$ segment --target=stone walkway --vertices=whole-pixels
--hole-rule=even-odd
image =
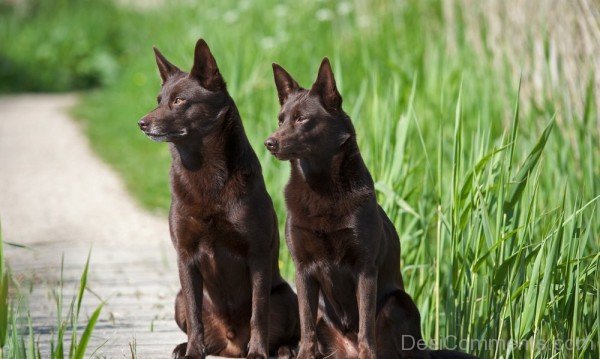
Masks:
[[[20,95],[0,98],[0,218],[5,241],[25,245],[27,249],[5,245],[6,257],[24,293],[33,282],[33,288],[30,298],[31,315],[43,357],[48,357],[49,345],[55,323],[56,305],[50,293],[60,277],[61,259],[64,255],[64,269],[65,307],[69,303],[79,280],[88,252],[92,248],[88,288],[94,293],[87,292],[81,314],[82,321],[88,318],[100,301],[94,294],[107,301],[89,346],[88,356],[101,344],[94,357],[105,358],[132,358],[130,346],[134,346],[138,358],[168,358],[173,347],[186,339],[173,321],[173,300],[178,287],[175,262],[166,219],[146,213],[131,198],[115,173],[93,154],[78,124],[67,116],[65,110],[77,100],[74,95]]]

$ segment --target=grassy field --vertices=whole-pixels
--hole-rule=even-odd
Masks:
[[[96,83],[104,86],[86,93],[74,113],[81,119],[96,151],[119,171],[131,192],[148,208],[166,213],[169,203],[168,176],[169,156],[166,145],[148,141],[137,128],[136,121],[154,107],[160,83],[151,48],[155,44],[171,61],[185,69],[191,68],[193,45],[199,36],[208,41],[240,111],[248,135],[262,163],[264,174],[282,223],[285,217],[282,193],[290,166],[271,157],[261,144],[275,128],[278,109],[270,62],[279,62],[305,86],[312,84],[322,56],[330,56],[347,111],[356,125],[361,151],[375,179],[381,203],[396,225],[402,240],[402,270],[408,290],[420,307],[425,337],[451,347],[458,340],[470,340],[474,347],[471,351],[485,358],[597,358],[600,348],[599,210],[600,180],[600,144],[599,121],[592,87],[583,95],[584,111],[571,110],[560,85],[547,83],[541,102],[519,94],[519,82],[513,79],[522,70],[508,63],[500,67],[467,40],[457,2],[455,22],[447,22],[442,1],[355,1],[351,2],[245,1],[219,0],[195,5],[185,2],[136,11],[101,5],[104,10],[97,13],[82,10],[80,20],[57,23],[53,31],[67,34],[57,42],[74,40],[71,30],[80,26],[80,37],[98,41],[112,67],[105,76],[100,64]],[[25,42],[44,38],[33,30],[50,20],[22,19],[0,28]],[[281,248],[281,267],[287,277],[293,279],[293,269],[286,247]],[[83,60],[78,55],[56,50],[51,53],[75,64]],[[8,46],[0,44],[0,60],[27,58],[26,49],[19,58],[6,56]],[[59,89],[41,83],[33,87],[28,83],[14,89]],[[61,71],[60,61],[51,64],[44,72]],[[95,23],[96,27],[86,26],[86,16]],[[448,46],[448,33],[452,33],[453,46]],[[523,83],[533,80],[524,72]],[[77,75],[71,87],[79,88]],[[113,39],[120,46],[108,48]],[[30,25],[21,29],[19,21]]]

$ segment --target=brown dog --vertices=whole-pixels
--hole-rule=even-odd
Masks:
[[[432,352],[423,347],[418,309],[411,298],[404,290],[400,269],[400,242],[392,223],[377,202],[372,178],[359,152],[355,131],[350,119],[342,109],[342,99],[337,89],[329,61],[325,58],[320,67],[317,79],[310,90],[303,89],[280,65],[272,64],[281,108],[279,115],[279,129],[264,142],[266,146],[279,160],[291,160],[291,176],[285,192],[288,214],[286,228],[286,240],[295,263],[301,326],[301,339],[298,358],[383,358],[469,357],[460,353],[444,351]],[[319,308],[320,294],[323,305]]]
[[[188,336],[188,342],[177,346],[172,355],[176,358],[203,358],[208,354],[232,357],[265,358],[270,354],[283,358],[291,358],[299,336],[297,298],[288,284],[281,278],[278,266],[279,240],[277,220],[271,199],[266,190],[259,162],[247,139],[236,105],[229,95],[214,58],[205,42],[200,39],[196,44],[193,68],[189,74],[180,70],[155,49],[156,59],[163,83],[158,99],[158,107],[139,121],[140,129],[153,140],[169,142],[172,156],[171,179],[172,200],[169,221],[172,240],[177,252],[181,289],[176,300],[176,322]]]

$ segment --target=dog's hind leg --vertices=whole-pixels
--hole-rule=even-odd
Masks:
[[[205,306],[202,313],[202,320],[204,328],[204,342],[206,354],[216,354],[227,348],[227,340],[223,325],[216,317],[209,312]],[[186,304],[181,289],[176,297],[175,304],[175,320],[180,329],[187,334]],[[181,343],[175,347],[172,353],[172,358],[175,359],[184,358],[187,350],[187,343]]]
[[[378,309],[376,324],[377,342],[377,355],[379,358],[420,359],[426,359],[430,358],[429,353],[422,338],[420,327],[420,315],[418,309],[410,296],[402,290],[398,290],[389,294],[380,305]]]
[[[181,289],[176,296],[175,305],[175,321],[179,327],[183,332],[187,333],[186,324],[186,316],[185,305],[183,295]],[[187,342],[185,342],[180,344],[175,347],[172,353],[172,359],[177,359],[184,358],[186,353],[187,347]]]
[[[270,294],[269,353],[280,359],[290,359],[295,358],[300,334],[298,307],[298,303],[297,298],[288,283],[283,282],[273,287]]]
[[[181,289],[176,296],[175,305],[175,320],[180,329],[185,333],[187,333],[186,316],[186,309],[184,298]]]
[[[478,359],[475,357],[465,353],[449,350],[429,350],[423,341],[420,329],[420,316],[418,310],[411,297],[401,289],[390,294],[384,301],[378,311],[376,324],[377,340],[377,354],[379,358],[395,358],[406,359],[410,358],[437,359]]]
[[[322,317],[317,320],[317,325],[318,353],[317,358],[322,359],[358,359],[358,346],[356,333],[350,332],[345,335],[339,330],[329,323]]]

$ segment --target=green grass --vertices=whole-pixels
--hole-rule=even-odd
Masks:
[[[276,127],[277,102],[270,64],[274,61],[284,66],[306,87],[312,83],[322,56],[330,56],[346,109],[356,125],[361,152],[374,177],[380,201],[399,231],[402,243],[402,269],[408,292],[414,297],[422,313],[422,326],[426,338],[439,340],[450,336],[472,340],[534,340],[537,347],[481,346],[471,351],[487,358],[598,358],[600,335],[599,284],[600,188],[600,135],[591,86],[584,113],[570,111],[560,87],[547,87],[542,103],[519,95],[519,84],[507,80],[520,71],[509,66],[493,66],[491,59],[476,52],[465,38],[464,23],[446,24],[440,1],[303,2],[266,0],[250,1],[206,1],[200,5],[182,4],[146,9],[140,15],[124,9],[116,20],[97,21],[117,32],[124,45],[115,78],[101,88],[85,94],[74,113],[81,118],[94,149],[120,173],[130,191],[149,209],[166,213],[169,203],[168,178],[169,156],[166,145],[148,141],[137,128],[136,121],[154,107],[160,82],[150,46],[157,45],[170,60],[186,69],[191,67],[193,46],[199,36],[208,40],[239,109],[248,135],[262,163],[264,174],[281,222],[285,219],[282,189],[288,177],[289,165],[270,156],[261,143]],[[281,248],[281,267],[287,278],[293,278],[293,269],[286,247]],[[445,39],[448,31],[456,31],[457,45],[451,52]],[[581,347],[569,346],[567,340],[581,340]],[[82,32],[94,31],[84,26]]]
[[[2,235],[0,227],[0,359],[43,359],[39,343],[36,339],[35,327],[37,323],[32,322],[28,307],[28,298],[27,294],[12,277],[5,262]],[[81,308],[87,286],[87,279],[90,256],[88,255],[75,295],[71,299],[66,316],[63,312],[65,305],[64,285],[61,266],[61,277],[57,286],[52,289],[51,295],[56,306],[56,324],[52,329],[52,338],[49,344],[50,350],[46,354],[52,359],[62,359],[66,357],[70,359],[84,359],[88,348],[88,344],[104,304],[99,304],[88,319],[84,323],[80,319]],[[82,332],[78,330],[79,326],[85,326]]]
[[[11,7],[5,2],[0,2],[0,92],[29,91],[63,91],[71,89],[81,89],[113,82],[116,78],[124,57],[125,47],[124,39],[119,35],[127,30],[128,22],[120,16],[126,15],[108,0],[28,0],[16,2],[21,6]]]

